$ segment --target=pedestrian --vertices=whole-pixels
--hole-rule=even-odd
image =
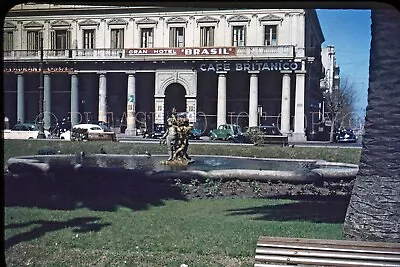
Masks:
[[[4,118],[4,129],[9,129],[10,127],[9,123],[9,119],[6,115]]]

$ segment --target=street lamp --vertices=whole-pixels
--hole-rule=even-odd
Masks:
[[[46,137],[44,132],[43,117],[43,94],[44,90],[43,81],[44,77],[43,76],[43,37],[40,37],[40,44],[39,42],[40,49],[40,53],[39,72],[39,113],[38,130],[39,128],[38,135],[37,139],[45,139]]]

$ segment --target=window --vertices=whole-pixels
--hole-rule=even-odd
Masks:
[[[55,30],[51,32],[51,49],[54,50],[62,50],[69,49],[70,47],[70,32],[67,30]]]
[[[38,51],[40,48],[40,41],[42,34],[42,32],[40,31],[27,31],[27,50],[36,51]]]
[[[277,27],[273,25],[266,25],[265,28],[265,46],[270,46],[277,45]]]
[[[11,31],[5,31],[4,34],[3,47],[4,51],[12,51],[13,49],[13,32]]]
[[[83,48],[86,49],[94,49],[95,47],[95,29],[86,29],[84,30],[83,31]]]
[[[117,49],[118,48],[124,48],[124,29],[112,29],[111,32],[111,48]]]
[[[142,28],[141,31],[141,47],[144,48],[149,48],[153,47],[153,28]]]
[[[245,46],[245,26],[233,26],[233,32],[232,45],[235,46]]]
[[[200,46],[214,46],[214,34],[215,28],[214,26],[211,26],[207,27],[201,27],[200,30]]]
[[[170,47],[184,47],[184,28],[182,27],[171,27],[170,30],[169,41],[170,39]]]

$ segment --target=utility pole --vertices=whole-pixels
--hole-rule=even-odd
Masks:
[[[44,131],[43,112],[43,100],[44,88],[43,83],[44,85],[43,66],[43,37],[40,37],[40,44],[39,42],[40,49],[40,53],[39,72],[39,76],[40,74],[39,81],[39,119],[38,126],[39,130],[37,139],[45,139],[46,137]]]

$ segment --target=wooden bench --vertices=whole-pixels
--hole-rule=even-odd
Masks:
[[[352,266],[356,267],[365,266],[400,266],[400,243],[371,242],[367,242],[344,240],[333,240],[292,238],[270,237],[262,237],[258,240],[257,244],[254,267],[289,266]]]
[[[263,135],[263,143],[266,144],[278,144],[282,146],[288,146],[288,136],[284,135]]]

